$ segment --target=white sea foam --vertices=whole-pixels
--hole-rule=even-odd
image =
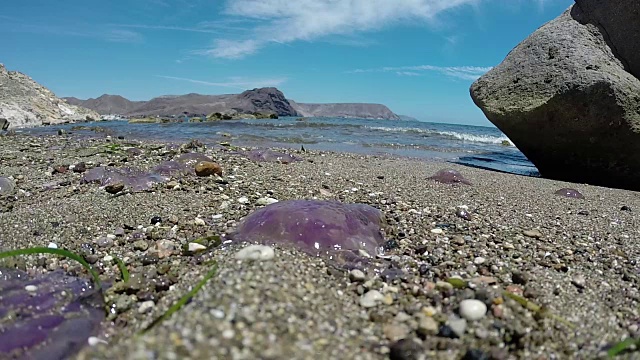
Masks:
[[[454,138],[459,140],[472,142],[496,144],[501,144],[505,141],[509,142],[512,146],[513,144],[506,135],[499,136],[485,135],[466,133],[461,133],[453,131],[437,131],[428,129],[414,128],[390,127],[383,127],[367,126],[368,129],[388,132],[407,133],[429,134],[440,135]]]

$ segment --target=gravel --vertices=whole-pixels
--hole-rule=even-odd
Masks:
[[[24,135],[0,136],[0,176],[8,176],[15,187],[10,194],[0,194],[0,250],[51,244],[82,254],[112,287],[105,291],[106,302],[111,310],[102,330],[76,358],[81,359],[212,359],[427,359],[601,358],[606,347],[629,336],[639,337],[638,281],[639,225],[635,209],[640,208],[640,197],[634,192],[487,171],[433,161],[312,151],[291,153],[306,160],[288,164],[252,162],[226,148],[194,144],[168,149],[161,144],[112,139],[88,139],[67,134],[34,138]],[[272,201],[313,198],[365,203],[382,210],[387,220],[385,255],[355,273],[332,265],[328,259],[312,257],[289,246],[275,246],[268,261],[237,260],[236,255],[248,246],[220,241],[244,216]],[[187,149],[208,154],[222,169],[223,176],[173,178],[171,186],[160,185],[152,192],[110,194],[95,184],[82,184],[79,169],[101,165],[152,167]],[[88,276],[77,263],[51,255],[33,255],[1,261],[1,266],[16,266],[34,274],[60,269]],[[218,263],[218,273],[180,310],[144,334],[139,333],[193,287],[210,269],[212,260]],[[457,170],[474,185],[444,184],[426,179],[444,167]],[[504,295],[507,290],[544,309],[537,312]],[[463,315],[463,303],[487,309],[483,317]],[[553,193],[560,188],[576,188],[585,199],[567,198]],[[115,258],[122,259],[132,277],[127,283],[123,282]],[[125,149],[132,146],[143,150],[140,156],[128,156]],[[190,252],[188,243],[202,244],[207,250]],[[51,169],[72,165],[74,171],[58,172]]]

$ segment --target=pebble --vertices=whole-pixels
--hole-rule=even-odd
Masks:
[[[198,243],[193,242],[189,242],[191,243],[188,243],[188,251],[191,253],[193,253],[201,251],[206,250],[206,246],[203,245]]]
[[[154,225],[162,222],[162,220],[160,216],[153,216],[150,221],[151,224]]]
[[[475,299],[465,299],[460,302],[459,308],[459,312],[461,316],[465,319],[472,321],[481,319],[485,316],[487,311],[487,307],[485,303],[479,300]]]
[[[112,262],[114,258],[113,257],[112,255],[105,255],[105,257],[103,259],[104,262],[108,263]]]
[[[586,280],[584,276],[579,274],[576,275],[572,277],[571,283],[577,288],[580,289],[584,289],[586,285]]]
[[[483,257],[476,257],[474,260],[474,264],[476,265],[480,265],[484,263],[487,260]]]
[[[222,176],[222,169],[220,165],[216,163],[207,161],[201,161],[196,164],[194,169],[197,176],[204,177],[213,175],[217,175]]]
[[[397,324],[393,323],[391,324],[386,324],[383,328],[383,332],[386,338],[391,341],[397,341],[406,338],[410,331],[410,330],[406,325],[402,324]]]
[[[356,269],[354,269],[349,272],[349,277],[352,282],[361,282],[365,281],[366,277],[365,273],[363,271]]]
[[[275,253],[274,249],[268,246],[264,245],[250,245],[245,247],[240,250],[234,255],[237,260],[256,260],[265,261],[273,259],[275,257]]]
[[[98,238],[97,243],[98,246],[102,248],[107,248],[113,246],[114,242],[113,239],[111,239],[105,236],[101,236],[103,237]]]
[[[539,230],[535,229],[530,229],[532,230],[527,230],[523,231],[523,235],[528,237],[535,238],[537,239],[542,237],[542,233]]]
[[[29,292],[34,292],[38,290],[37,286],[33,285],[26,285],[24,288],[25,290]]]
[[[150,312],[155,306],[155,305],[154,301],[150,300],[149,301],[145,301],[140,304],[138,308],[138,313],[143,314]]]
[[[144,240],[138,240],[133,243],[133,248],[136,250],[142,251],[146,251],[147,250],[149,246],[147,242]]]
[[[436,320],[429,316],[425,316],[424,314],[420,314],[418,321],[417,331],[419,335],[426,336],[436,335],[438,332],[439,326]]]
[[[448,321],[448,325],[455,335],[459,338],[464,336],[467,326],[467,320],[458,318],[454,318],[456,319],[451,319]]]
[[[443,230],[440,228],[435,228],[431,230],[431,233],[438,234],[443,234]]]
[[[124,183],[120,182],[117,183],[109,184],[104,187],[105,191],[111,194],[115,194],[118,193],[123,190],[125,186]]]
[[[383,302],[385,297],[379,291],[375,290],[371,290],[361,296],[359,301],[361,306],[367,308],[371,308],[376,306]]]
[[[237,201],[238,203],[245,204],[249,202],[249,199],[245,196],[238,198]]]
[[[269,205],[278,202],[278,200],[270,197],[264,197],[260,198],[255,202],[259,205]]]
[[[206,225],[206,222],[202,219],[198,217],[197,216],[194,220],[194,224],[200,226],[202,226]]]
[[[53,242],[50,242],[47,247],[49,248],[56,249],[58,248],[57,244]]]

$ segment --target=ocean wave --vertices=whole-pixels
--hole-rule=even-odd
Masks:
[[[509,138],[504,135],[498,136],[477,134],[465,133],[461,133],[453,131],[438,131],[429,129],[413,128],[392,127],[370,126],[366,126],[367,129],[388,132],[403,133],[428,134],[443,136],[460,140],[465,141],[481,143],[498,144],[502,144],[506,141],[511,145],[513,145]]]

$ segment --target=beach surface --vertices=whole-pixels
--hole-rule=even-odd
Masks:
[[[111,310],[98,338],[104,340],[82,350],[77,359],[592,359],[604,357],[607,347],[629,336],[640,337],[638,275],[640,195],[634,192],[501,173],[434,161],[341,153],[287,150],[304,160],[287,164],[252,161],[223,147],[167,149],[163,144],[114,138],[82,139],[68,134],[38,137],[24,135],[0,136],[0,175],[15,178],[15,193],[0,196],[0,251],[52,244],[85,256],[106,282],[118,282],[121,273],[113,258],[122,258],[132,276],[128,283],[105,290],[106,301]],[[229,233],[241,219],[263,205],[266,197],[280,200],[313,198],[368,204],[380,209],[387,220],[385,257],[371,262],[391,270],[381,273],[371,266],[361,272],[345,270],[321,257],[313,257],[291,247],[276,246],[274,258],[262,261],[237,260],[235,255],[245,244],[221,244],[196,254],[183,254],[182,247],[198,238]],[[189,176],[156,186],[155,190],[114,196],[96,184],[81,184],[83,173],[55,168],[84,163],[88,169],[99,165],[153,167],[183,151],[206,153],[223,168],[222,178]],[[34,275],[61,268],[88,277],[77,263],[51,255],[30,255],[2,262],[1,266],[17,266]],[[219,269],[186,306],[145,333],[139,333],[196,285],[212,267],[215,260]],[[456,169],[473,184],[442,184],[427,178],[443,168]],[[487,313],[460,309],[464,299],[477,299],[487,307]],[[574,188],[584,195],[584,199],[568,198],[553,193],[562,188]],[[529,301],[527,307],[505,294],[505,290]],[[143,151],[135,157],[124,151],[131,146]],[[471,215],[469,220],[458,216],[461,205]],[[631,352],[619,358],[633,358],[639,354]]]

